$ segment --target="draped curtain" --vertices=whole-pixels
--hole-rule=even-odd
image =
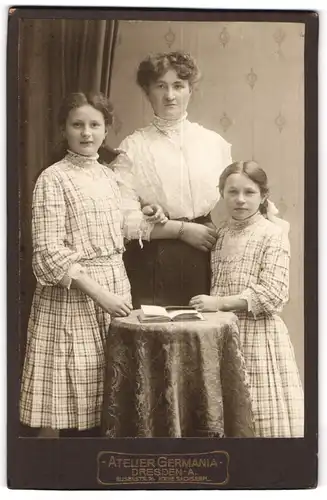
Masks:
[[[23,358],[28,317],[35,284],[31,266],[32,247],[31,238],[31,205],[34,180],[41,169],[51,164],[55,147],[60,138],[57,122],[57,114],[63,97],[71,91],[100,91],[109,97],[114,52],[118,26],[118,20],[74,20],[42,19],[38,20],[22,19],[20,23],[19,47],[19,141],[21,230],[20,231],[22,256],[20,268],[21,296],[21,354]]]

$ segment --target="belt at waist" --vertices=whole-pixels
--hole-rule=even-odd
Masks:
[[[110,263],[110,261],[117,259],[117,258],[121,260],[124,249],[118,249],[118,248],[110,255],[106,256],[102,256],[90,258],[84,258],[78,261],[79,264],[83,266],[92,265],[105,265]]]

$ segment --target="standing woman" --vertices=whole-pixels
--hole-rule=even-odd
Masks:
[[[139,307],[141,303],[165,305],[186,305],[195,293],[210,293],[210,250],[215,242],[216,236],[209,214],[217,203],[217,187],[220,174],[231,161],[231,146],[217,133],[187,120],[187,109],[194,85],[199,80],[199,70],[194,60],[189,54],[180,51],[149,56],[140,63],[137,74],[137,83],[145,93],[153,109],[154,115],[152,122],[124,139],[119,147],[121,153],[113,164],[120,178],[120,186],[126,205],[125,209],[147,205],[161,205],[169,219],[180,221],[179,237],[174,240],[158,240],[144,243],[143,248],[135,241],[129,242],[123,257],[132,289],[133,307]]]

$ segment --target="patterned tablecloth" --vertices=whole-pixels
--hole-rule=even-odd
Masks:
[[[197,321],[142,324],[137,319],[138,311],[133,311],[129,317],[114,319],[111,325],[107,345],[107,364],[105,381],[102,432],[106,437],[253,437],[253,424],[249,386],[243,357],[241,353],[236,318],[232,313],[205,313],[205,321]]]

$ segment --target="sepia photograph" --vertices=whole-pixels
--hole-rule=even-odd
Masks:
[[[9,9],[8,62],[8,110],[9,158],[17,166],[7,175],[10,194],[8,258],[13,251],[14,284],[8,294],[12,319],[8,324],[8,374],[9,400],[8,483],[13,488],[47,487],[52,488],[151,487],[282,487],[286,484],[312,487],[316,480],[317,385],[314,359],[317,355],[316,272],[317,135],[316,83],[317,13],[223,11],[203,12],[51,8]],[[238,452],[242,462],[248,462],[248,448],[258,455],[251,466],[268,456],[269,445],[272,451],[257,478],[235,469]],[[80,453],[81,468],[64,473],[65,460]],[[16,445],[21,451],[19,460],[30,461],[22,473],[14,462]],[[286,473],[279,486],[273,471],[278,465]],[[56,453],[56,469],[50,474],[51,453]],[[309,402],[313,413],[307,417]]]

